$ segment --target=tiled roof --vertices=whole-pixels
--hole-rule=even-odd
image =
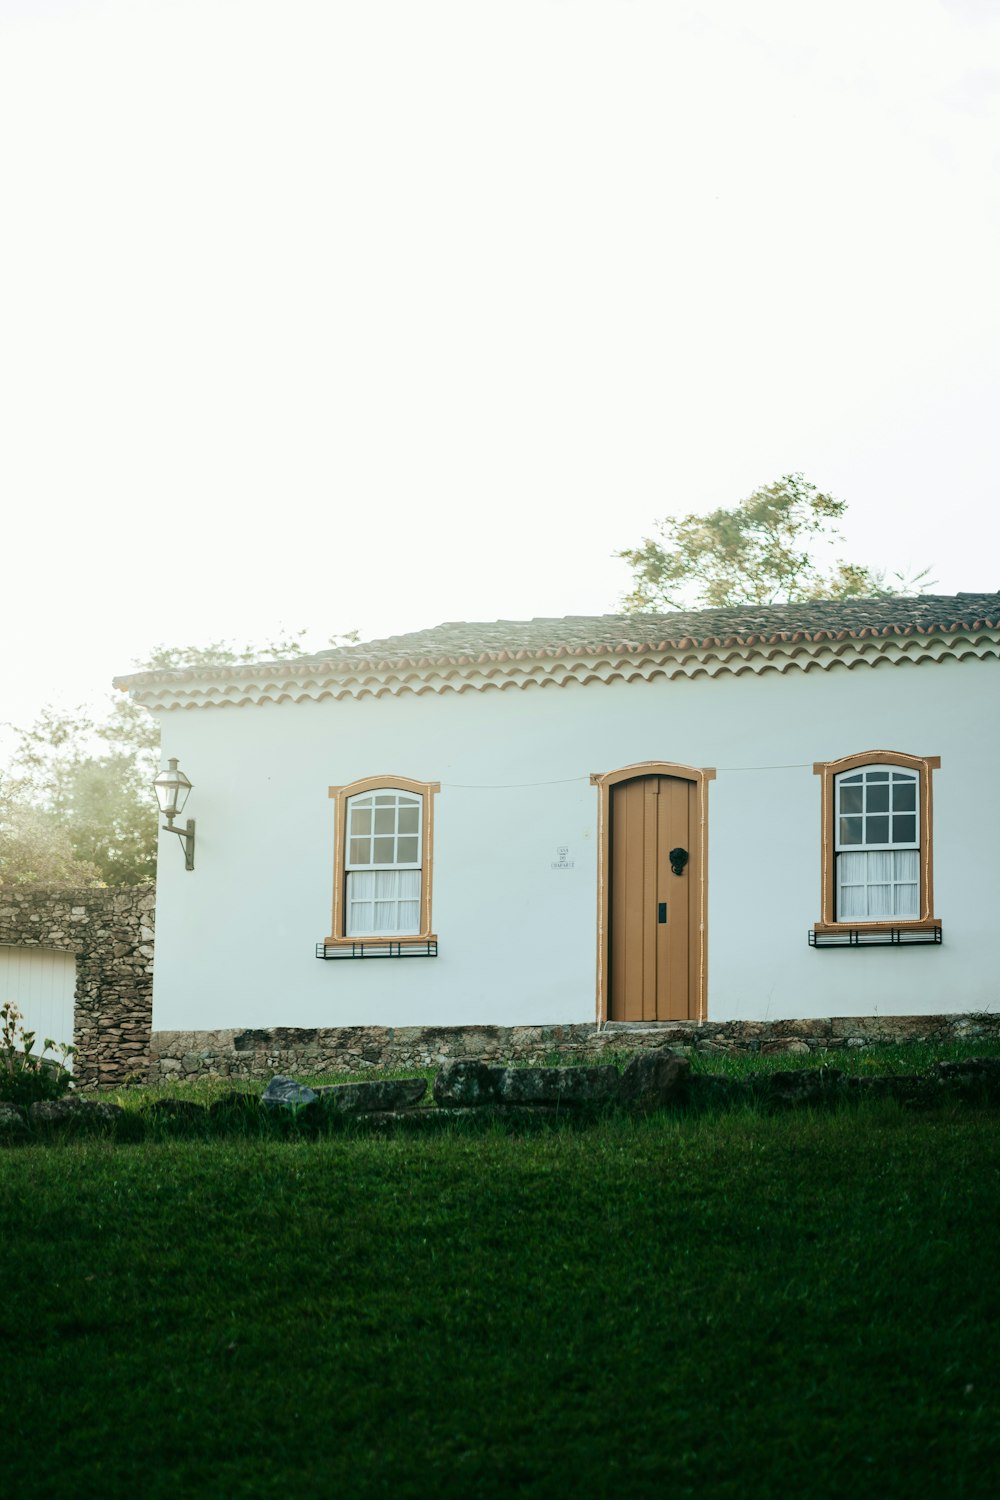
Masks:
[[[335,674],[395,665],[425,668],[483,661],[496,662],[658,650],[753,646],[791,642],[860,640],[877,636],[923,636],[977,629],[1000,630],[1000,593],[961,593],[952,595],[858,599],[638,615],[573,616],[516,621],[450,622],[420,631],[376,639],[278,662],[243,663],[138,672],[114,678],[116,687],[135,690],[150,685],[206,680],[252,681],[264,667],[285,669],[292,674],[325,668]]]
[[[1000,628],[1000,592],[841,600],[636,615],[574,616],[486,622],[448,622],[425,630],[371,640],[317,653],[317,658],[329,658],[346,667],[379,661],[453,662],[463,658],[565,654],[650,647],[763,643],[798,638],[819,640],[884,635],[930,634],[972,628]]]

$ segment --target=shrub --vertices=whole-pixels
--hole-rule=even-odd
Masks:
[[[0,1009],[0,1100],[22,1105],[63,1096],[72,1085],[72,1076],[65,1064],[75,1049],[71,1046],[45,1039],[42,1052],[56,1051],[60,1060],[33,1053],[35,1032],[24,1029],[22,1014],[16,1005],[8,1001]]]

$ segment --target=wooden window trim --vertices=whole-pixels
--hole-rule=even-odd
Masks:
[[[842,932],[846,928],[862,931],[878,931],[890,927],[910,930],[940,927],[940,921],[934,914],[933,867],[932,772],[941,766],[940,756],[919,757],[899,751],[872,750],[842,757],[833,761],[813,763],[813,772],[821,778],[821,919],[814,924],[817,932]],[[880,764],[898,766],[918,773],[921,835],[920,850],[920,917],[916,919],[887,918],[859,920],[854,919],[836,920],[836,861],[834,819],[835,797],[835,778],[841,774],[864,766]]]
[[[439,782],[424,782],[390,774],[363,778],[346,785],[329,787],[328,795],[334,802],[334,872],[331,934],[323,940],[326,947],[347,947],[361,943],[372,947],[380,943],[437,942],[437,937],[432,928],[433,820],[434,796],[440,789]],[[420,907],[421,915],[421,931],[411,934],[374,935],[367,937],[346,935],[345,893],[346,889],[347,804],[350,799],[364,792],[383,790],[400,791],[420,797],[422,802],[422,850]]]
[[[611,849],[610,844],[610,809],[612,788],[622,782],[645,776],[668,776],[697,783],[698,791],[698,865],[700,872],[700,887],[697,908],[699,939],[697,958],[698,968],[696,1022],[707,1020],[707,908],[708,874],[707,804],[708,785],[716,776],[715,768],[697,768],[670,762],[648,761],[634,764],[605,773],[592,773],[590,783],[598,789],[598,897],[597,930],[597,986],[596,1009],[598,1027],[604,1025],[608,1011],[609,922]]]

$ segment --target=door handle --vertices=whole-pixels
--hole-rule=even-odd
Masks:
[[[658,905],[658,924],[664,924],[667,922],[667,902],[660,902]]]

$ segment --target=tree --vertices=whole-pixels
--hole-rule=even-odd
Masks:
[[[51,814],[20,800],[17,784],[6,779],[0,783],[0,887],[6,885],[39,884],[54,888],[77,888],[101,884],[98,868],[75,855],[69,830]]]
[[[32,725],[17,730],[18,743],[11,769],[0,781],[0,886],[31,883],[66,886],[139,884],[156,876],[157,814],[151,784],[159,765],[159,729],[153,717],[130,698],[115,693],[103,715],[45,707]],[[238,645],[219,640],[206,646],[156,647],[145,660],[135,663],[136,671],[226,665],[306,654],[301,631],[262,643]],[[331,645],[358,638],[356,631],[331,638]]]
[[[825,570],[813,555],[812,548],[820,542],[832,548],[841,538],[835,524],[846,513],[846,503],[820,491],[800,473],[792,473],[758,489],[732,509],[719,508],[705,515],[689,514],[656,523],[661,541],[646,537],[639,547],[618,552],[633,568],[633,587],[623,602],[626,612],[632,613],[687,608],[722,608],[737,605],[880,596],[920,591],[929,586],[926,569],[910,579],[896,572],[888,582],[885,574],[838,558]]]

